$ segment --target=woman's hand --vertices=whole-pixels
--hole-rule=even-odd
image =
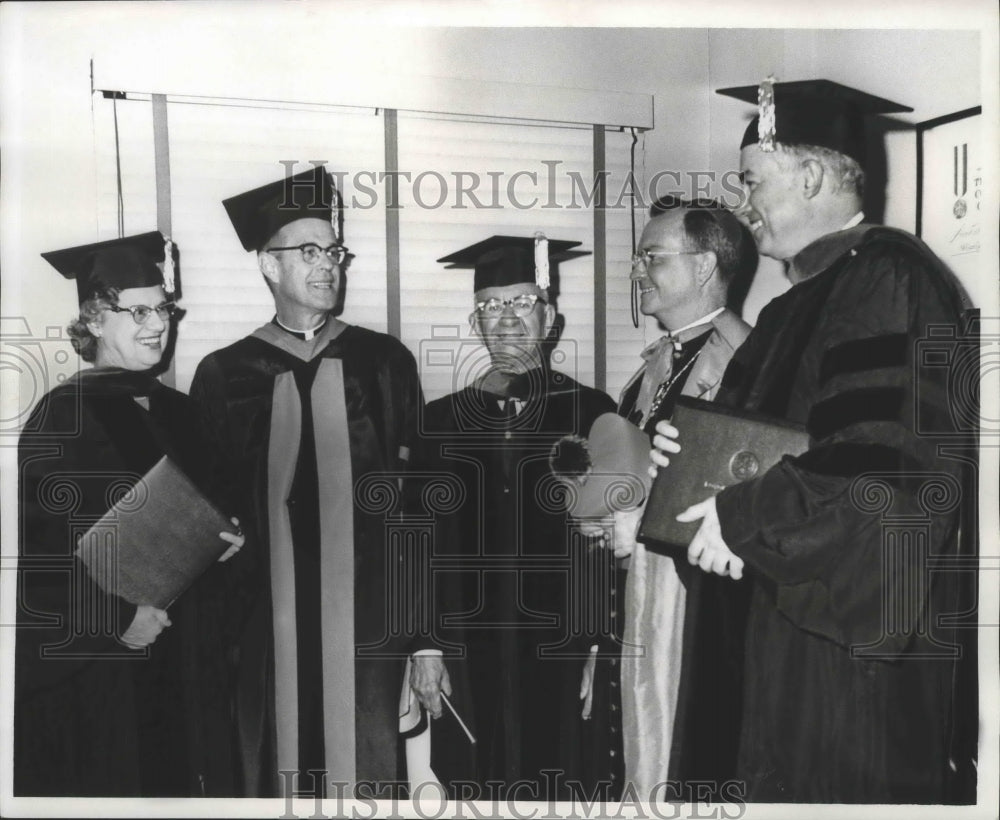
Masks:
[[[218,562],[223,562],[227,560],[237,553],[241,549],[245,542],[245,535],[240,527],[238,518],[232,516],[231,521],[237,528],[236,533],[226,532],[220,532],[218,537],[232,545],[219,557]]]
[[[141,649],[153,643],[164,628],[172,624],[166,611],[147,605],[140,605],[132,622],[122,637],[123,643],[134,649]]]

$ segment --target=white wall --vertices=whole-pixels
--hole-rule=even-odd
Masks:
[[[113,59],[134,66],[136,75],[155,77],[167,91],[173,81],[202,79],[214,88],[249,80],[265,95],[328,82],[333,97],[338,89],[362,87],[373,78],[397,76],[409,83],[434,83],[434,76],[654,94],[656,127],[644,136],[647,177],[657,171],[730,171],[737,163],[737,145],[751,107],[713,93],[718,87],[751,83],[773,71],[781,80],[825,76],[914,105],[916,112],[901,119],[915,122],[980,102],[978,34],[959,31],[826,31],[781,29],[557,28],[442,28],[344,23],[332,4],[287,5],[257,4],[3,4],[2,8],[4,158],[2,252],[4,313],[24,314],[35,334],[46,325],[63,322],[74,310],[74,294],[37,255],[42,251],[92,240],[95,233],[94,148],[91,130],[89,62]],[[785,284],[779,266],[765,261],[746,307],[750,318]],[[908,195],[897,198],[899,219],[904,223]],[[620,19],[623,24],[636,25],[625,4]]]

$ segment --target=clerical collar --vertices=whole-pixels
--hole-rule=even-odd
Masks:
[[[683,341],[679,336],[689,330],[708,324],[725,310],[723,306],[688,324],[676,330],[669,330],[662,336],[646,346],[640,355],[647,361],[661,354],[665,347],[672,346],[675,356],[681,353],[684,342],[702,334],[697,334]]]
[[[299,330],[291,328],[283,324],[276,315],[273,321],[282,329],[288,333],[303,341],[311,341],[325,326],[329,318],[326,314],[319,324],[312,328],[307,330]]]
[[[679,339],[681,334],[688,330],[710,322],[725,310],[725,306],[722,306],[700,318],[676,330],[668,330],[667,335],[675,340]]]

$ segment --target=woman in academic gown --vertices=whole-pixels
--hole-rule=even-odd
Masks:
[[[14,793],[19,796],[193,796],[231,793],[225,681],[221,657],[204,638],[216,613],[202,612],[217,564],[167,612],[104,593],[73,554],[79,537],[166,453],[197,481],[199,451],[187,397],[158,383],[155,374],[168,342],[173,303],[167,301],[159,262],[165,259],[164,237],[156,232],[42,255],[65,276],[77,279],[81,314],[68,328],[73,346],[84,360],[94,364],[51,390],[36,405],[19,439],[20,543],[15,682]],[[219,537],[230,544],[222,560],[243,546],[243,535],[225,532]]]

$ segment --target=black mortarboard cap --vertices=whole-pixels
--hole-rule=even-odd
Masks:
[[[76,280],[80,304],[92,297],[96,291],[109,288],[119,290],[164,285],[164,276],[157,264],[165,260],[165,239],[159,231],[152,232],[40,254],[66,278]]]
[[[317,218],[331,223],[336,233],[337,241],[342,242],[343,215],[341,201],[330,174],[321,165],[224,200],[223,204],[245,250],[261,250],[279,229],[296,220],[306,218]]]
[[[773,82],[773,91],[775,122],[774,141],[788,145],[813,145],[830,149],[855,159],[860,165],[865,166],[865,128],[864,119],[866,115],[911,112],[911,108],[826,79],[786,82]],[[759,85],[720,89],[716,92],[757,105]],[[740,148],[758,143],[759,113],[746,128]]]
[[[544,289],[550,287],[543,274],[538,272],[535,258],[536,237],[547,242],[547,258],[554,272],[559,262],[591,254],[590,252],[571,250],[582,243],[574,241],[546,239],[542,236],[515,236],[495,235],[439,259],[438,263],[445,263],[448,269],[474,269],[474,292],[489,287],[498,287],[524,283],[537,284]]]

